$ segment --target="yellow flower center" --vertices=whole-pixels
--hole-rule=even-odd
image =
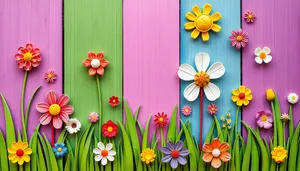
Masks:
[[[59,114],[61,110],[60,106],[57,104],[52,104],[49,108],[49,112],[51,115],[55,115],[54,116]]]
[[[259,56],[261,59],[265,59],[267,55],[266,54],[265,52],[261,52]]]
[[[113,103],[117,102],[115,101],[117,100],[113,99]]]
[[[208,74],[206,72],[200,71],[202,72],[198,72],[195,76],[194,78],[194,82],[197,86],[201,87],[205,87],[210,81],[210,78]]]
[[[243,38],[242,36],[238,36],[237,35],[236,40],[240,42],[241,40],[242,42]]]
[[[163,122],[164,120],[161,116],[159,119],[159,122]]]
[[[248,18],[251,19],[254,17],[250,14],[249,16],[248,14]]]
[[[296,100],[296,97],[294,96],[291,97],[292,100]]]
[[[262,117],[261,115],[261,120],[262,122],[266,122],[268,119],[269,118],[265,115],[263,115]]]
[[[213,25],[213,21],[210,16],[206,15],[202,15],[198,16],[198,17],[195,22],[196,22],[195,24],[197,29],[201,32],[205,32],[209,31],[212,27]]]
[[[185,109],[185,112],[189,112],[189,109]]]
[[[27,61],[31,61],[32,57],[33,57],[32,53],[28,52],[27,51],[24,55],[24,60]]]
[[[53,77],[53,75],[52,74],[48,74],[47,76],[49,79]]]
[[[57,151],[60,152],[62,151],[62,148],[58,148]]]
[[[90,118],[94,120],[95,118],[96,120],[96,115],[95,117],[94,115]]]
[[[212,107],[211,110],[214,111],[216,109]]]
[[[108,132],[112,132],[113,130],[113,129],[110,125],[107,129]]]

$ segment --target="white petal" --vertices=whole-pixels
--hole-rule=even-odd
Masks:
[[[109,143],[107,144],[105,149],[108,151],[109,151],[113,148],[113,144],[111,143]]]
[[[210,82],[207,86],[204,87],[204,92],[206,96],[209,101],[214,101],[220,97],[220,89],[214,84]]]
[[[272,52],[271,51],[269,47],[263,47],[263,51],[268,55]]]
[[[101,142],[99,142],[98,145],[99,149],[102,150],[105,148],[103,143]]]
[[[215,79],[219,78],[224,75],[225,71],[225,69],[224,65],[220,62],[218,62],[214,63],[208,70],[207,73],[210,77],[210,79]]]
[[[101,161],[101,163],[104,167],[107,163],[107,158],[105,157],[103,157]]]
[[[107,159],[110,161],[114,161],[114,157],[109,155],[108,154]]]
[[[254,52],[255,55],[258,56],[259,56],[262,50],[260,47],[258,48],[256,48]]]
[[[101,154],[101,150],[97,148],[95,148],[94,150],[93,148],[93,153],[96,154]]]
[[[197,98],[199,94],[200,88],[201,87],[197,86],[194,82],[192,83],[185,88],[184,93],[184,97],[189,101],[194,101],[196,98],[197,100]]]
[[[96,155],[94,158],[95,161],[99,162],[102,158],[102,156],[100,155]]]
[[[267,55],[267,56],[264,60],[265,63],[269,63],[272,59],[272,56],[271,55]]]
[[[192,66],[188,64],[182,64],[179,68],[177,73],[180,79],[187,81],[195,80],[194,79],[195,74],[196,76],[196,72]]]
[[[108,155],[112,156],[116,155],[116,151],[112,150],[111,149],[108,153]]]
[[[199,72],[202,71],[206,71],[208,67],[210,62],[210,58],[208,54],[206,53],[201,52],[197,54],[196,53],[195,59],[195,63],[196,67]]]
[[[255,59],[256,63],[260,64],[264,61],[259,57],[256,57]]]

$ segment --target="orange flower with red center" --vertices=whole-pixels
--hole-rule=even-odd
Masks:
[[[109,104],[113,107],[120,105],[119,104],[119,98],[116,96],[111,96],[109,99]]]
[[[83,61],[82,63],[85,67],[89,68],[90,67],[89,71],[89,75],[92,76],[96,74],[96,73],[102,76],[104,75],[104,69],[109,63],[108,61],[104,59],[104,52],[99,52],[97,55],[93,52],[89,52],[88,54],[88,58]]]
[[[18,67],[18,68],[22,68],[26,71],[30,71],[33,67],[37,67],[40,65],[41,59],[42,59],[40,55],[40,51],[38,48],[34,48],[32,44],[28,43],[25,47],[22,47],[22,46],[18,48],[18,54],[15,55],[14,59],[19,62],[17,63]]]
[[[164,127],[168,122],[168,116],[163,112],[161,113],[159,113],[154,116],[154,120],[155,124],[159,127]]]
[[[102,132],[103,136],[110,138],[117,136],[118,131],[118,127],[113,121],[109,120],[108,122],[102,125]]]

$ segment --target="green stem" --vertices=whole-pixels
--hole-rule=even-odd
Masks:
[[[28,72],[29,71],[25,71],[23,83],[22,87],[21,102],[21,116],[22,120],[23,134],[23,140],[27,142],[27,132],[25,122],[25,111],[24,107],[25,103],[24,104],[25,98],[25,92],[27,80]]]
[[[273,120],[274,128],[273,126],[274,132],[274,144],[273,142],[274,147],[276,147],[278,142],[277,131],[277,124],[275,114],[274,102],[272,100],[271,104],[273,116]]]
[[[283,122],[283,136],[284,144],[284,148],[286,148],[286,143],[285,130],[285,122]]]
[[[235,122],[234,129],[237,134],[238,130],[237,132],[238,128],[238,122],[239,116],[240,106],[238,106],[237,109],[236,113],[236,117]]]
[[[292,105],[290,105],[289,112],[289,119],[290,117],[289,124],[289,137],[293,137],[294,131],[294,126],[292,112]]]
[[[161,143],[161,147],[165,146],[164,145],[164,138],[163,131],[162,127],[160,127],[160,131]]]
[[[97,85],[98,94],[99,110],[99,126],[98,124],[99,128],[99,140],[100,142],[102,138],[101,135],[102,131],[101,133],[102,121],[102,103],[101,98],[102,100],[101,96],[100,81],[99,77],[100,76],[96,75],[96,79]]]

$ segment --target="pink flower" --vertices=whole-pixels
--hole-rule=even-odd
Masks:
[[[207,110],[210,115],[215,115],[216,114],[218,110],[218,106],[215,104],[212,104],[208,105],[208,106]]]
[[[47,72],[46,70],[45,76],[46,77],[44,77],[47,83],[51,82],[51,83],[55,81],[57,78],[56,72],[53,70],[48,70]]]
[[[52,119],[53,126],[54,128],[59,129],[63,126],[63,122],[67,123],[69,119],[69,115],[71,115],[74,111],[73,107],[70,105],[68,105],[69,101],[69,97],[65,94],[61,95],[57,100],[57,96],[54,91],[50,91],[47,93],[47,97],[48,103],[38,103],[36,107],[37,111],[43,114],[40,118],[40,122],[42,125],[46,125],[50,123]]]
[[[99,119],[99,115],[95,112],[91,112],[93,113],[90,113],[88,117],[89,121],[89,122],[94,123],[96,123]]]
[[[264,110],[266,111],[261,111],[256,114],[256,118],[257,124],[260,128],[268,129],[272,127],[273,119],[272,112],[268,110]]]
[[[186,105],[184,106],[183,106],[181,110],[183,115],[185,116],[189,116],[192,112],[192,110],[190,106]]]
[[[248,11],[244,14],[244,18],[247,23],[253,23],[256,19],[256,14],[255,16],[254,12],[250,11]]]
[[[18,67],[18,68],[22,68],[26,71],[30,71],[31,69],[39,66],[42,60],[39,48],[35,48],[32,44],[28,43],[25,47],[22,47],[22,46],[18,48],[18,52],[15,56],[14,59],[19,62],[17,63]]]
[[[244,32],[240,27],[237,31],[234,31],[233,29],[232,34],[229,38],[231,41],[231,46],[236,46],[237,49],[240,49],[242,47],[246,47],[248,40],[248,34],[245,30]]]

